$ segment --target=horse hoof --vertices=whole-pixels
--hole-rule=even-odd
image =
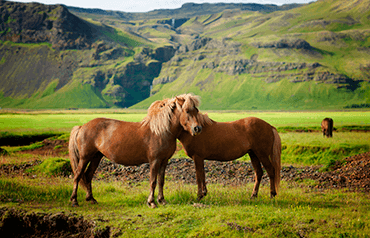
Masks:
[[[165,199],[158,199],[157,202],[162,205],[166,205],[167,203]]]
[[[204,197],[202,196],[198,196],[197,199],[197,201],[199,201]]]
[[[153,208],[157,208],[157,205],[153,202],[149,203],[149,201],[147,204],[149,207],[155,209]]]
[[[79,206],[78,202],[73,202],[72,205],[72,207],[79,207]]]
[[[98,204],[98,202],[93,198],[86,198],[86,201],[88,201],[92,204]]]
[[[98,202],[94,199],[93,199],[89,201],[91,202],[89,203],[94,204],[98,204]]]
[[[256,199],[258,195],[256,194],[252,194],[250,198],[252,199]]]

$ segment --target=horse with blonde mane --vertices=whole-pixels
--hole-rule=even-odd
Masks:
[[[217,122],[212,120],[205,114],[198,113],[198,116],[204,118],[200,120],[205,122],[200,135],[196,137],[192,137],[188,132],[183,131],[179,138],[187,155],[193,159],[195,163],[196,173],[196,178],[198,186],[198,200],[202,199],[207,193],[204,168],[204,160],[229,161],[234,160],[248,153],[250,157],[255,173],[255,182],[252,197],[257,197],[260,184],[263,174],[262,165],[267,172],[270,179],[270,193],[271,197],[276,196],[280,181],[281,159],[281,140],[275,128],[266,122],[258,118],[250,117],[231,122]]]
[[[166,203],[163,193],[163,189],[165,176],[165,171],[168,161],[176,150],[176,140],[182,131],[186,131],[192,136],[198,135],[202,129],[201,125],[198,121],[198,112],[199,98],[190,94],[184,94],[176,97],[153,102],[149,108],[147,116],[140,122],[127,122],[118,120],[103,118],[96,118],[81,126],[76,126],[72,129],[69,142],[69,151],[70,159],[74,175],[73,190],[71,200],[73,206],[78,206],[77,196],[78,184],[82,185],[86,191],[86,200],[96,204],[97,202],[93,196],[91,183],[94,174],[103,156],[118,164],[127,165],[139,165],[145,163],[149,163],[150,167],[150,192],[147,202],[148,206],[155,208],[154,194],[158,178],[159,190],[157,202],[162,204]]]

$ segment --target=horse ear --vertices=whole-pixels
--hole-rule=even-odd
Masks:
[[[175,99],[176,105],[180,108],[182,108],[183,104],[184,106],[185,100],[183,98],[175,96],[177,97],[175,98],[176,100]]]

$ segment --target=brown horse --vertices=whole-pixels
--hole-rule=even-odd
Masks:
[[[140,122],[128,122],[104,118],[100,118],[94,119],[82,126],[75,126],[72,130],[69,143],[69,154],[74,175],[73,190],[71,200],[73,206],[78,206],[77,197],[78,184],[82,185],[86,191],[86,200],[93,203],[97,203],[92,194],[91,182],[94,174],[103,156],[119,164],[126,165],[139,165],[145,163],[149,163],[150,167],[150,193],[146,203],[151,207],[155,209],[154,194],[158,175],[159,191],[157,201],[162,204],[165,203],[163,191],[165,172],[168,161],[176,150],[176,139],[184,129],[192,136],[199,134],[202,130],[201,125],[198,121],[198,113],[199,97],[188,94],[184,94],[177,97],[160,101],[156,101],[149,107],[147,116]]]
[[[331,118],[325,118],[321,123],[321,127],[324,138],[326,136],[327,138],[331,138],[333,135],[332,136],[333,128],[333,119]]]
[[[198,186],[198,201],[207,194],[207,190],[205,181],[204,160],[230,161],[238,158],[248,153],[255,171],[255,183],[252,197],[257,197],[260,183],[263,175],[262,165],[266,170],[270,179],[270,189],[271,197],[276,196],[280,181],[281,159],[281,140],[275,128],[263,120],[254,117],[250,117],[231,122],[222,123],[209,119],[207,115],[198,114],[204,118],[205,123],[202,129],[202,133],[198,137],[193,137],[185,131],[182,132],[179,139],[183,146],[187,155],[193,159],[195,163],[196,173],[196,178]]]

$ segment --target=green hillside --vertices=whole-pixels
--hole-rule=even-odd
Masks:
[[[47,108],[93,108],[128,107],[148,97],[150,93],[150,84],[152,79],[158,75],[163,58],[160,53],[155,52],[159,48],[165,51],[166,49],[138,35],[113,26],[109,26],[90,19],[81,19],[69,13],[66,7],[58,5],[44,5],[36,3],[25,4],[10,2],[1,2],[1,13],[9,19],[5,21],[0,21],[1,29],[6,29],[0,33],[0,108],[28,108],[32,109]],[[46,16],[41,19],[36,17],[34,22],[28,14],[35,11]],[[77,21],[76,26],[65,22]],[[31,39],[27,38],[30,33],[36,35]],[[61,33],[54,35],[49,32],[59,31]],[[19,34],[20,38],[14,38],[12,34]],[[45,28],[45,25],[50,25],[53,29]],[[24,19],[18,16],[25,16],[31,19]],[[80,31],[80,25],[86,30]],[[22,23],[28,20],[28,24]]]
[[[238,13],[227,11],[217,14],[193,18],[181,26],[182,32],[197,33],[203,39],[213,39],[203,43],[199,40],[188,45],[190,50],[181,52],[176,58],[165,64],[158,78],[153,81],[152,97],[134,106],[136,108],[145,108],[154,100],[186,92],[192,92],[202,97],[202,109],[238,109],[279,110],[320,109],[337,109],[361,106],[368,107],[370,102],[369,70],[370,66],[370,1],[349,1],[323,0],[287,11],[268,13],[248,12]]]
[[[348,0],[320,0],[309,4],[289,6],[282,9],[270,4],[264,8],[253,9],[250,5],[234,5],[229,10],[227,4],[217,4],[204,15],[194,15],[199,9],[214,5],[187,4],[175,11],[174,20],[168,17],[171,11],[159,11],[144,15],[127,14],[94,9],[90,10],[69,7],[70,13],[66,6],[29,3],[1,2],[1,14],[8,17],[0,22],[0,82],[0,108],[92,108],[129,107],[146,109],[154,100],[190,92],[202,96],[202,109],[272,110],[337,109],[370,106],[370,1]],[[41,13],[42,17],[30,15],[28,20],[16,16],[26,16],[32,11]],[[213,13],[222,8],[221,12]]]
[[[247,75],[243,76],[231,76],[221,73],[214,73],[210,70],[200,70],[190,84],[187,83],[188,75],[181,76],[175,81],[165,85],[153,96],[133,106],[133,108],[147,108],[152,101],[179,94],[191,92],[202,97],[201,109],[215,110],[224,109],[253,110],[292,110],[315,109],[321,110],[332,109],[341,109],[350,107],[354,105],[369,104],[370,92],[370,88],[368,83],[364,82],[354,91],[343,88],[339,89],[332,85],[328,84],[312,82],[292,83],[285,79],[274,83],[266,83],[261,80],[257,80]]]

